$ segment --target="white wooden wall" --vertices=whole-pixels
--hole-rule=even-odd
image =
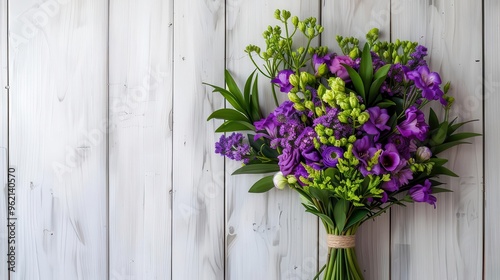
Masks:
[[[214,110],[224,106],[224,101],[201,82],[223,84],[223,69],[229,68],[241,83],[253,69],[243,50],[250,43],[263,46],[262,32],[268,25],[276,25],[273,15],[275,8],[286,9],[301,17],[318,16],[327,30],[321,38],[323,44],[336,48],[335,34],[361,36],[372,27],[380,27],[383,39],[412,39],[429,47],[430,65],[452,83],[452,94],[458,99],[453,112],[460,120],[479,119],[465,128],[485,135],[447,153],[448,165],[462,177],[445,180],[454,193],[439,195],[437,210],[428,205],[411,205],[405,208],[394,208],[383,216],[364,224],[358,236],[357,252],[367,280],[432,279],[500,279],[500,188],[500,160],[498,112],[500,107],[499,48],[500,4],[495,0],[294,0],[0,0],[0,181],[0,220],[7,225],[7,166],[16,167],[16,272],[7,273],[7,227],[0,225],[0,279],[102,279],[232,279],[311,279],[324,261],[326,252],[323,230],[315,218],[304,212],[294,192],[273,190],[265,194],[248,194],[247,189],[259,176],[229,175],[239,166],[214,154],[214,144],[220,135],[213,132],[219,121],[206,122],[206,117]],[[269,94],[262,102],[268,112],[274,107]],[[267,82],[262,81],[261,92],[268,88]]]

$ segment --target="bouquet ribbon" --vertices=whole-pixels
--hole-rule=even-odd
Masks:
[[[328,234],[327,237],[327,246],[330,248],[344,249],[347,248],[354,248],[355,246],[355,235],[334,235]]]

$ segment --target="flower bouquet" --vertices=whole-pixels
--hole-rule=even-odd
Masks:
[[[244,164],[232,174],[271,174],[259,180],[250,188],[250,192],[265,192],[275,187],[279,189],[290,188],[299,194],[306,211],[318,216],[326,229],[329,250],[327,262],[316,277],[323,273],[325,279],[363,279],[354,250],[356,232],[362,223],[381,214],[394,205],[423,201],[436,207],[436,194],[447,190],[439,187],[442,183],[436,180],[439,175],[458,176],[444,166],[447,160],[437,155],[479,134],[458,131],[466,122],[451,121],[448,115],[454,99],[447,94],[451,84],[442,85],[439,73],[431,72],[424,58],[428,49],[414,42],[404,41],[387,42],[379,41],[377,28],[370,30],[366,36],[366,42],[362,48],[357,38],[336,36],[341,54],[330,52],[326,46],[313,46],[313,40],[323,32],[323,27],[317,24],[315,18],[300,20],[286,11],[276,10],[275,17],[283,26],[269,27],[263,34],[267,46],[264,51],[252,44],[245,49],[257,69],[248,78],[241,90],[229,72],[225,72],[226,88],[211,85],[215,92],[220,93],[232,107],[216,110],[207,119],[224,119],[223,123],[215,132],[233,132],[222,136],[215,146],[215,152]],[[260,111],[257,72],[269,79],[276,106],[275,110],[265,117]],[[441,118],[430,106],[433,102],[445,108]],[[297,47],[294,39],[299,36],[305,37],[306,45]],[[288,96],[286,101],[278,103],[277,89]],[[246,138],[236,131],[250,131]],[[427,118],[423,111],[428,110]]]

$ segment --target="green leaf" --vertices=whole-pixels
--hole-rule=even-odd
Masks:
[[[437,116],[433,109],[431,108],[430,107],[429,118],[429,122],[430,130],[432,130],[437,129],[439,125],[439,121]]]
[[[457,145],[464,144],[470,144],[472,143],[461,141],[455,141],[453,142],[449,142],[439,145],[430,148],[434,156],[448,149]]]
[[[277,151],[274,149],[272,149],[268,143],[269,142],[268,140],[264,140],[264,138],[261,138],[256,141],[254,139],[254,135],[250,134],[247,135],[247,136],[250,146],[255,150],[260,152],[266,157],[271,160],[276,159],[277,159],[278,155],[279,155]]]
[[[315,212],[307,210],[305,211],[313,214],[319,217],[323,222],[327,224],[332,228],[334,228],[334,224],[330,217],[327,216],[327,215],[317,212]]]
[[[388,121],[387,124],[389,127],[394,128],[396,126],[397,122],[397,115],[395,112]]]
[[[249,190],[250,193],[262,193],[266,192],[270,190],[274,187],[273,179],[273,175],[269,176],[267,176],[263,178],[262,178],[253,184],[251,188]]]
[[[247,117],[238,111],[233,109],[221,109],[214,111],[207,119],[207,121],[215,118],[216,119],[239,121],[241,121],[250,122]]]
[[[387,76],[387,75],[389,71],[391,66],[393,66],[390,64],[386,64],[378,69],[374,75],[373,79],[375,79],[375,80],[385,76]]]
[[[336,225],[339,231],[342,232],[344,229],[346,223],[347,213],[348,202],[346,200],[340,199],[339,199],[334,208],[333,214]]]
[[[250,103],[250,108],[253,120],[254,121],[261,120],[262,116],[260,109],[259,99],[258,88],[258,75],[256,75],[255,78],[252,89],[252,91]]]
[[[393,106],[397,105],[396,104],[396,103],[388,99],[383,100],[382,102],[376,103],[376,107],[377,106],[381,108],[387,108]]]
[[[256,174],[267,173],[276,172],[280,171],[278,164],[248,164],[238,169],[232,173],[232,175],[247,174]]]
[[[448,127],[448,123],[449,122],[445,121],[444,122],[440,124],[438,129],[431,137],[431,139],[429,143],[433,146],[439,145],[443,143],[446,140]]]
[[[396,104],[396,111],[397,115],[401,115],[403,113],[404,109],[404,102],[403,98],[397,97],[393,97],[392,99]]]
[[[228,70],[225,70],[225,78],[228,89],[233,95],[242,107],[244,108],[248,107],[245,105],[247,105],[243,96],[239,88],[231,75]]]
[[[443,188],[434,187],[433,186],[432,191],[433,194],[447,192],[454,192],[451,190]]]
[[[315,198],[322,202],[325,206],[326,205],[329,203],[329,194],[328,190],[325,190],[313,187],[309,187],[309,192],[312,198]]]
[[[434,166],[432,169],[432,170],[431,174],[436,175],[441,175],[441,174],[453,177],[459,177],[458,175],[447,168],[443,166]]]
[[[385,80],[386,79],[386,75],[375,80],[371,85],[370,90],[369,88],[368,104],[371,105],[379,95],[379,91],[381,86]]]
[[[225,132],[244,131],[249,131],[247,130],[255,131],[255,127],[251,124],[245,121],[232,121],[231,120],[224,122],[222,125],[217,128],[215,132]]]
[[[446,140],[448,142],[458,141],[461,140],[478,136],[481,136],[481,134],[468,132],[463,132],[465,133],[460,133],[454,134],[449,136]]]
[[[373,77],[373,66],[370,49],[368,43],[365,43],[362,54],[360,66],[359,71],[360,76],[363,82],[365,92],[369,92]]]
[[[359,222],[364,218],[366,217],[369,212],[368,210],[364,209],[358,209],[354,211],[353,211],[352,215],[349,217],[347,225],[345,227],[346,230],[350,228],[352,226]]]
[[[361,96],[363,100],[366,100],[365,95],[365,91],[363,82],[359,74],[351,67],[347,65],[343,64],[342,64],[346,69],[347,70],[355,89],[357,93]]]
[[[246,104],[250,104],[251,100],[250,99],[251,88],[253,79],[253,76],[255,72],[254,70],[251,75],[247,78],[244,88],[244,93],[243,91],[244,97],[244,101],[245,99]]]
[[[448,134],[450,135],[456,131],[457,129],[466,124],[471,122],[478,121],[478,119],[473,119],[475,120],[471,120],[464,122],[456,124],[450,126],[448,130]]]
[[[238,100],[234,96],[231,92],[225,89],[214,85],[209,84],[205,84],[214,88],[213,92],[218,92],[237,110],[245,114],[247,116],[246,111],[244,108],[244,104],[240,104]]]
[[[434,162],[435,164],[435,166],[441,166],[447,163],[448,161],[447,159],[439,158],[431,158],[430,157],[429,162]]]

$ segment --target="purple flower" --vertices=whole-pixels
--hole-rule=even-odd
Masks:
[[[276,139],[278,136],[278,126],[279,124],[276,119],[274,114],[270,113],[267,117],[258,121],[254,122],[254,125],[256,129],[256,131],[266,131],[266,133],[259,132],[255,134],[254,139],[255,140],[257,140],[263,137],[272,140]]]
[[[318,136],[313,128],[308,126],[309,127],[305,127],[301,134],[300,134],[295,142],[295,146],[299,148],[301,151],[308,150],[312,147],[314,148],[314,139]]]
[[[352,151],[354,156],[362,163],[366,166],[367,165],[370,158],[368,151],[371,148],[372,144],[368,136],[364,136],[363,138],[359,139],[354,142]]]
[[[240,133],[233,133],[227,137],[224,135],[221,136],[218,142],[215,143],[215,152],[220,155],[225,156],[233,160],[242,161],[246,164],[250,161],[250,146],[247,144],[243,144],[243,135]]]
[[[425,62],[424,58],[427,54],[427,49],[425,46],[419,45],[418,45],[415,50],[410,56],[412,57],[412,59],[408,61],[408,66],[413,69],[418,66],[422,66],[427,65],[426,60]]]
[[[382,184],[382,189],[391,192],[399,190],[400,187],[409,183],[409,180],[413,179],[413,173],[407,164],[407,160],[401,159],[399,164],[394,171],[391,172],[391,180]]]
[[[319,171],[322,167],[321,161],[322,159],[320,153],[313,147],[315,146],[312,146],[307,149],[301,152],[306,164]]]
[[[332,62],[332,57],[335,55],[330,53],[323,56],[319,56],[316,54],[314,54],[312,60],[315,73],[318,74],[319,67],[323,64],[325,64],[327,68],[328,67],[330,66]]]
[[[406,73],[407,78],[415,83],[416,87],[422,90],[422,96],[429,100],[440,100],[441,104],[446,105],[447,103],[443,97],[444,93],[440,88],[441,82],[440,75],[436,72],[430,72],[429,68],[426,65],[417,67],[415,70]]]
[[[412,106],[405,111],[406,119],[401,123],[397,127],[399,131],[403,136],[408,138],[414,136],[420,141],[424,141],[428,133],[429,127],[425,122],[425,118],[423,113],[414,106]]]
[[[336,167],[337,163],[338,163],[338,159],[343,157],[343,152],[344,152],[342,148],[330,146],[324,146],[321,154],[323,158],[323,164],[327,167]]]
[[[401,157],[408,159],[410,158],[410,139],[407,138],[400,134],[394,134],[389,137],[388,142],[394,144],[397,150]]]
[[[390,130],[390,127],[386,125],[386,124],[390,117],[389,116],[386,109],[382,109],[378,107],[372,107],[368,109],[367,110],[370,116],[369,120],[363,125],[363,129],[366,133],[371,135],[375,135],[375,141],[377,140],[379,136],[381,131],[386,130]]]
[[[289,69],[284,69],[286,70],[281,70],[275,78],[271,80],[271,84],[272,83],[279,85],[280,87],[281,92],[286,93],[290,92],[290,91],[293,87],[294,86],[290,83],[289,78],[291,74],[294,74],[294,71]]]
[[[434,206],[435,209],[436,205],[436,201],[437,201],[436,197],[431,194],[432,192],[431,187],[431,183],[427,178],[424,183],[424,185],[418,184],[414,186],[409,190],[409,194],[415,202],[425,202],[430,204]]]
[[[286,176],[294,173],[296,169],[300,162],[300,154],[298,150],[296,149],[285,148],[282,154],[278,156],[278,160],[279,160],[278,164],[280,167],[280,169],[284,176]]]
[[[293,117],[297,112],[297,110],[293,107],[294,103],[291,101],[287,100],[280,104],[280,106],[275,109],[274,112],[276,119],[279,123],[285,123],[288,119]]]
[[[347,66],[352,66],[354,65],[354,61],[348,56],[336,56],[332,61],[332,62],[329,68],[331,72],[345,81],[350,81],[350,78],[348,73],[346,69],[342,64],[349,65]]]
[[[382,153],[379,158],[379,161],[382,166],[385,170],[390,171],[394,171],[398,166],[400,162],[400,157],[398,153],[395,145],[391,143],[387,144],[386,144],[385,148],[386,148]]]

